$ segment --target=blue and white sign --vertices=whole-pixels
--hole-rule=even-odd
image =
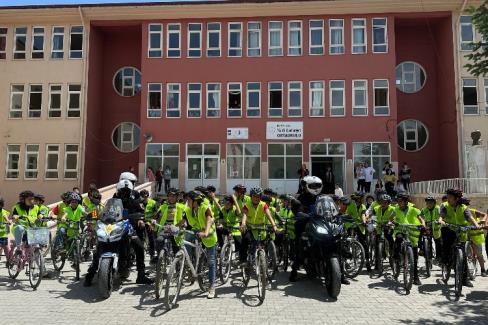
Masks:
[[[227,138],[228,140],[239,139],[248,139],[249,134],[248,132],[248,128],[227,128]]]
[[[303,140],[303,122],[267,122],[266,131],[266,140]]]

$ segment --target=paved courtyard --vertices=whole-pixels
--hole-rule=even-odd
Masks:
[[[199,290],[196,284],[183,290],[178,308],[168,311],[163,303],[155,300],[152,286],[140,286],[135,284],[135,272],[131,273],[130,281],[124,284],[107,300],[100,300],[96,285],[90,288],[84,288],[81,283],[74,281],[74,272],[67,263],[64,272],[58,275],[52,271],[52,264],[47,260],[52,279],[44,279],[37,291],[33,291],[24,272],[15,280],[9,280],[3,259],[0,263],[0,291],[1,319],[4,324],[110,324],[132,323],[241,324],[381,324],[401,324],[488,323],[488,278],[477,278],[474,288],[463,288],[463,295],[458,302],[453,301],[452,285],[448,288],[440,282],[440,271],[436,268],[431,278],[422,280],[423,284],[413,289],[407,297],[390,276],[374,279],[365,274],[361,275],[348,286],[343,286],[338,301],[329,300],[324,287],[316,280],[309,280],[303,273],[297,283],[289,284],[287,274],[279,273],[276,282],[268,289],[264,304],[258,306],[255,286],[243,291],[238,273],[225,285],[217,288],[217,299],[209,300]],[[83,267],[83,274],[89,264],[85,263]],[[249,285],[254,286],[252,279]]]

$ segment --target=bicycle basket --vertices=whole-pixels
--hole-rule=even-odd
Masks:
[[[49,229],[45,227],[38,227],[36,228],[28,228],[27,231],[27,241],[29,245],[39,244],[40,245],[47,245],[49,242]]]

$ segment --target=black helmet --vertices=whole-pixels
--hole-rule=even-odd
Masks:
[[[216,187],[212,185],[209,185],[206,187],[207,191],[214,193],[216,192]]]
[[[269,204],[270,203],[272,202],[272,197],[269,195],[264,194],[261,196],[261,200]]]
[[[364,196],[365,195],[361,192],[353,192],[355,193],[351,194],[350,198],[353,200],[358,200],[363,198]]]
[[[399,192],[396,196],[397,200],[404,200],[408,201],[410,197],[408,193],[403,191],[404,192]]]
[[[447,200],[447,196],[445,193],[441,198],[442,202],[443,201]]]
[[[471,200],[469,198],[465,197],[461,197],[460,199],[460,203],[465,205],[468,206],[470,205]]]
[[[349,205],[351,204],[351,200],[346,196],[344,196],[340,198],[339,201],[341,203],[345,205]]]
[[[391,196],[387,194],[383,194],[379,199],[380,202],[388,202],[388,203],[392,201],[392,200]]]
[[[75,192],[72,192],[68,195],[67,200],[67,201],[71,202],[74,201],[78,202],[79,205],[82,201],[82,199],[80,195]]]
[[[30,198],[30,197],[34,198],[35,196],[35,195],[32,191],[28,190],[24,191],[19,194],[19,198],[24,199]]]
[[[436,200],[435,197],[430,195],[425,198],[425,202],[434,202],[435,204]]]
[[[203,186],[198,186],[194,188],[194,192],[195,191],[202,193],[205,196],[207,196],[209,192],[207,188]]]
[[[92,190],[91,199],[92,203],[96,205],[98,205],[100,202],[102,198],[101,193],[97,190]]]
[[[260,198],[263,194],[263,190],[259,187],[253,187],[255,188],[251,188],[250,193],[251,196],[256,195],[256,196],[260,196]]]
[[[139,192],[141,198],[148,198],[149,196],[149,192],[146,190],[144,189]]]
[[[168,195],[172,194],[173,195],[178,195],[179,193],[178,189],[174,188],[169,188],[167,192]]]
[[[451,195],[459,199],[460,198],[462,197],[463,193],[461,190],[457,189],[451,189],[453,188],[446,190],[446,195]]]
[[[33,197],[36,199],[43,202],[45,201],[45,196],[41,194],[37,194]]]
[[[263,194],[268,195],[273,195],[274,193],[273,189],[269,188],[265,188],[263,191]]]
[[[233,203],[233,196],[229,195],[226,195],[223,200],[225,204],[227,202]]]
[[[241,184],[238,184],[234,186],[233,189],[233,190],[237,192],[240,191],[244,192],[244,194],[247,190],[246,186],[245,186]]]
[[[196,190],[188,192],[188,198],[189,198],[194,201],[200,201],[204,200],[205,197],[203,193],[199,191]]]
[[[281,194],[279,197],[280,200],[289,200],[288,197],[288,195],[286,194]]]

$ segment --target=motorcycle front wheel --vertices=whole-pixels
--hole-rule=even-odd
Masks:
[[[109,298],[112,292],[113,286],[112,259],[108,258],[103,258],[100,262],[98,274],[98,286],[101,296],[105,299]]]
[[[325,281],[327,292],[330,297],[335,299],[339,296],[341,288],[341,272],[340,265],[339,261],[337,257],[331,257],[328,262],[326,269],[326,281]]]

